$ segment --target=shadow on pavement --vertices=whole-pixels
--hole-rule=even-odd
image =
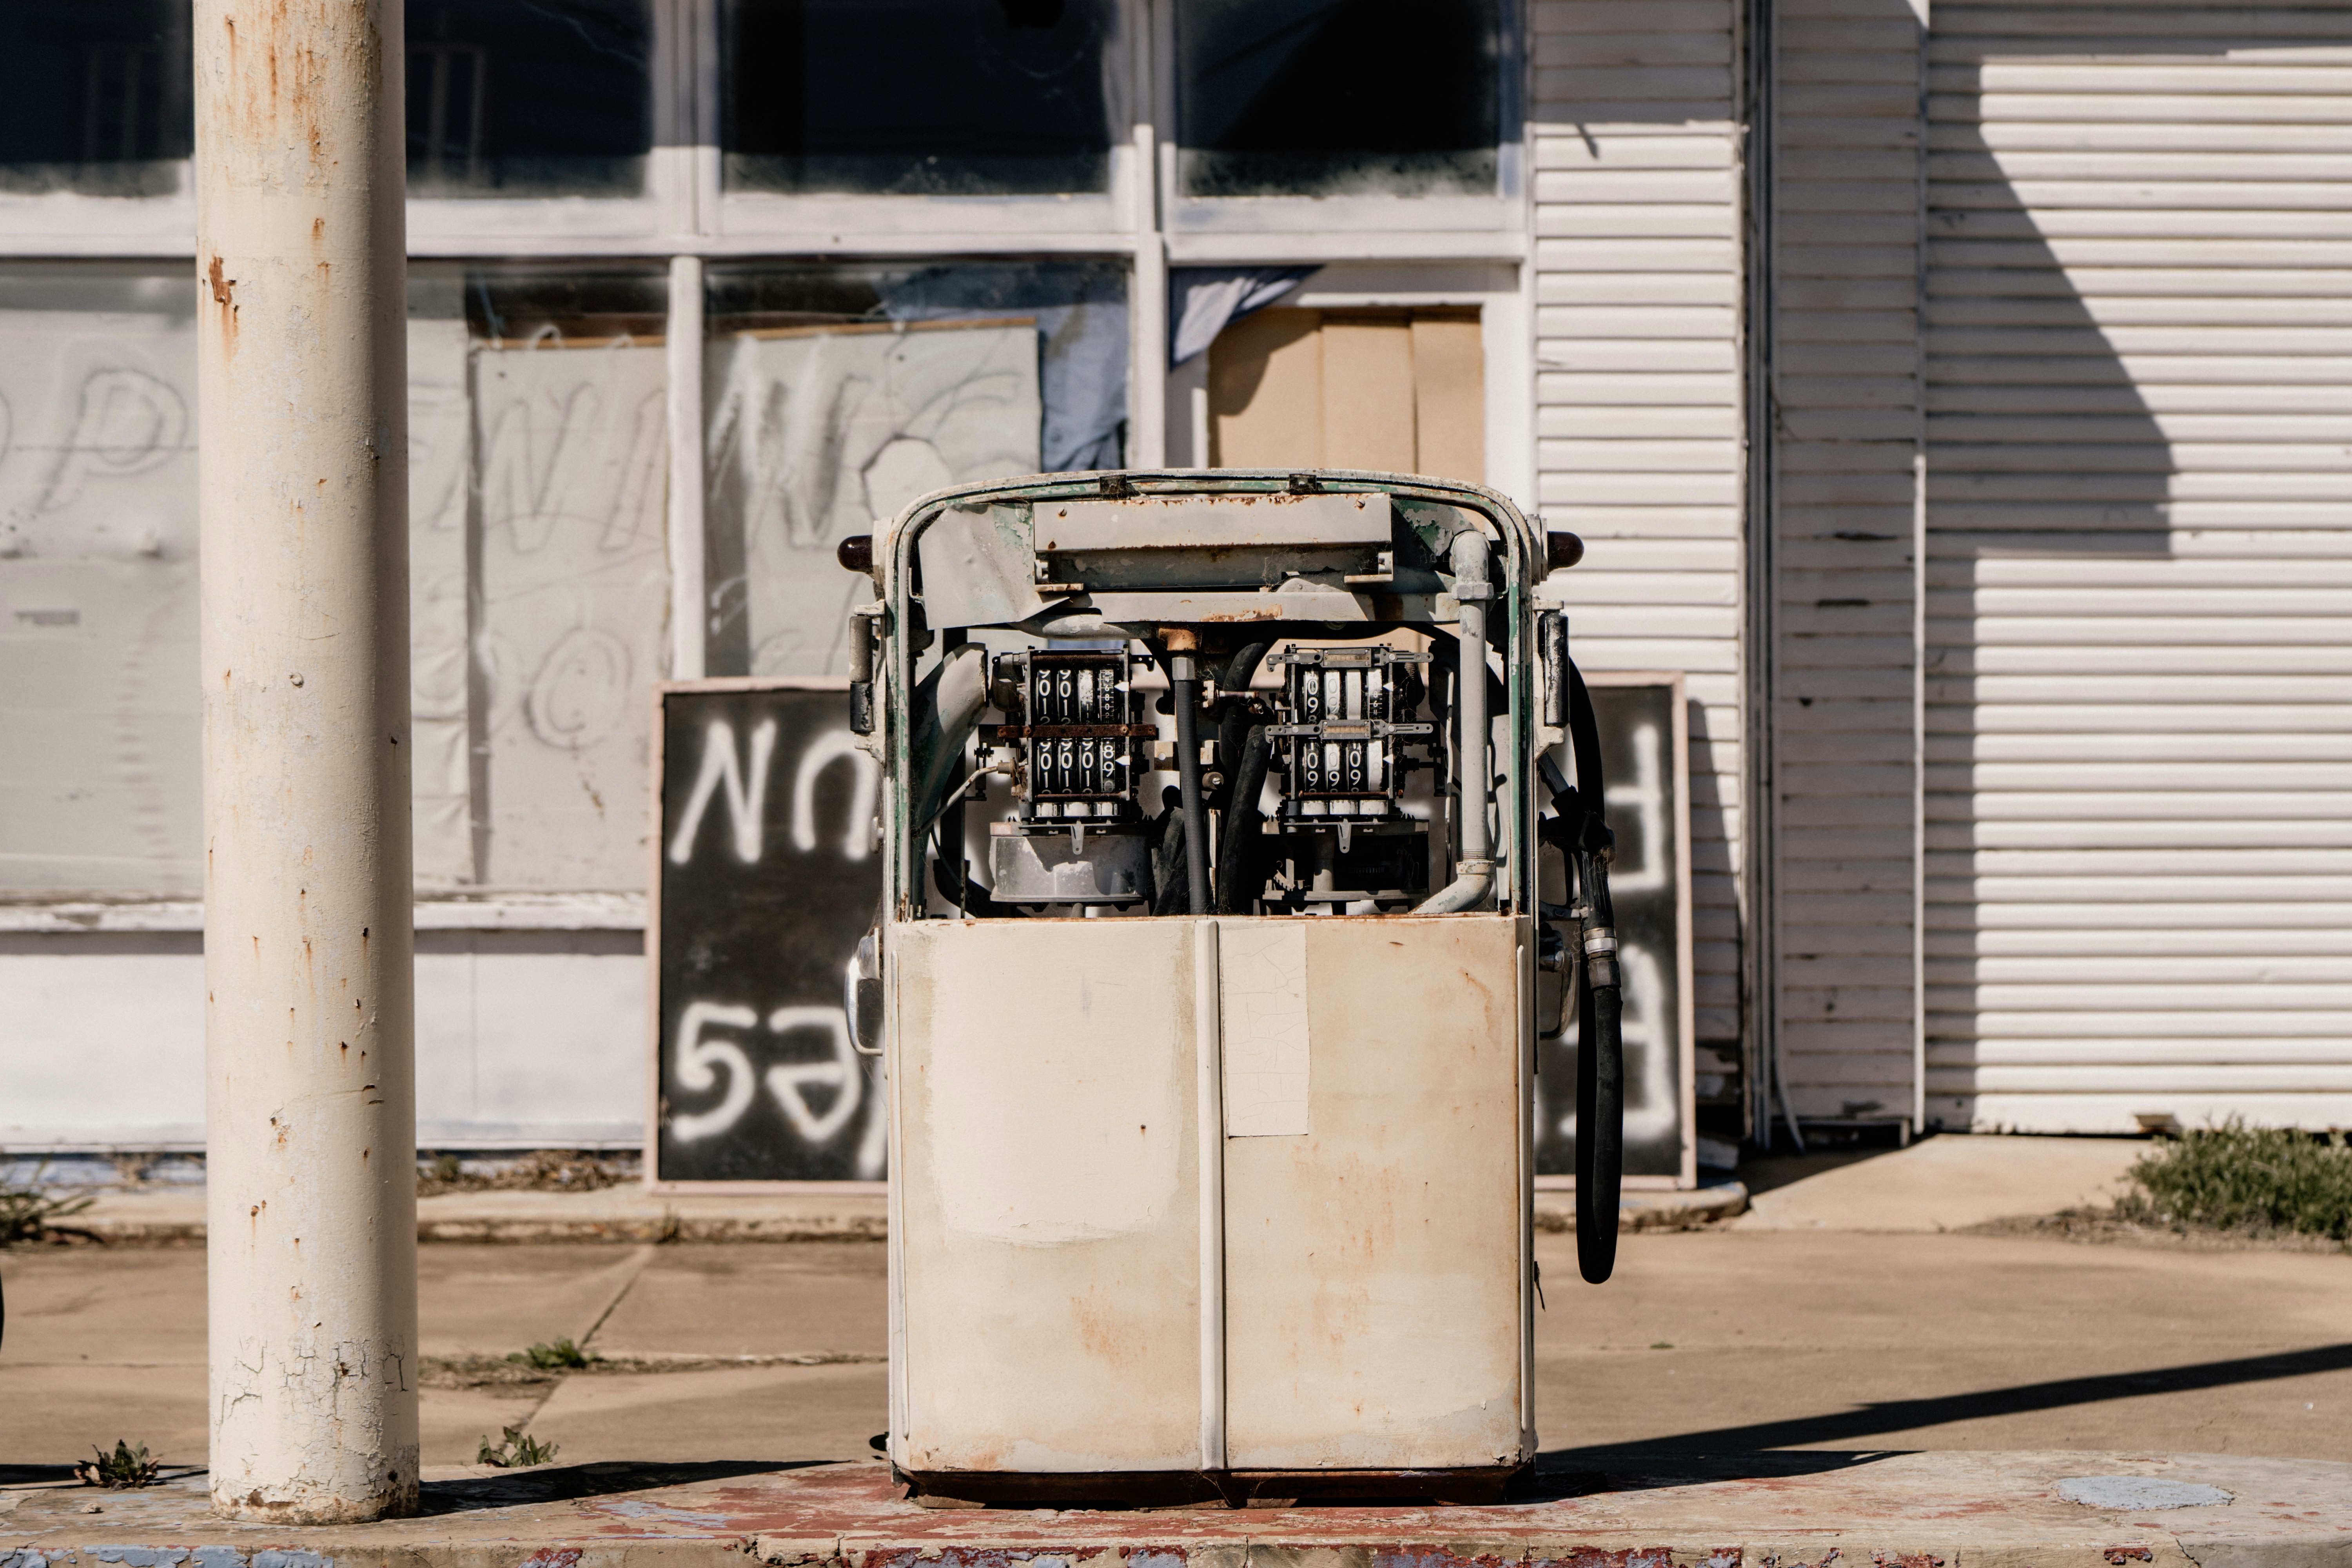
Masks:
[[[1538,1479],[1596,1472],[1607,1475],[1612,1489],[1630,1489],[1602,1462],[1673,1456],[1731,1456],[1745,1476],[1783,1474],[1766,1466],[1819,1457],[1822,1469],[1857,1461],[1854,1453],[1788,1456],[1751,1451],[1858,1440],[1962,1421],[2026,1414],[2153,1394],[2189,1393],[2264,1381],[2352,1369],[2352,1342],[2306,1349],[2168,1368],[2057,1380],[2002,1389],[1873,1404],[1857,1410],[1704,1430],[1604,1448],[1552,1450],[1538,1456]]]
[[[717,1461],[663,1463],[604,1462],[538,1467],[498,1475],[423,1483],[420,1513],[427,1517],[478,1510],[614,1495],[754,1475],[775,1474],[824,1463],[815,1459],[793,1461]]]
[[[1909,1449],[1809,1450],[1760,1453],[1683,1453],[1619,1447],[1611,1449],[1565,1450],[1540,1455],[1535,1474],[1511,1489],[1512,1502],[1549,1502],[1602,1493],[1624,1493],[1719,1481],[1798,1478],[1847,1468],[1914,1451]]]

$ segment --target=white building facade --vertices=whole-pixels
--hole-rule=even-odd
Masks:
[[[2352,1125],[2352,4],[2262,7],[2033,0],[415,0],[408,8],[411,444],[420,1142],[441,1149],[635,1144],[643,1133],[646,721],[656,679],[838,673],[852,589],[833,545],[941,482],[1045,469],[1258,462],[1424,468],[1484,479],[1589,542],[1564,591],[1587,668],[1687,675],[1699,1097],[1708,1133],[1757,1137],[1767,1122],[2129,1132],[2157,1119]],[[205,258],[192,255],[185,0],[99,0],[0,19],[0,1149],[189,1148],[202,1140],[194,335]],[[1193,353],[1207,307],[1249,292],[1274,301]]]

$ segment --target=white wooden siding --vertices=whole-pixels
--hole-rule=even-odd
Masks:
[[[1560,580],[1580,663],[1591,669],[1684,669],[1694,705],[1691,742],[1697,1040],[1736,1063],[1740,1032],[1738,870],[1741,719],[1740,179],[1734,114],[1732,0],[1534,0],[1532,25],[1538,497],[1546,519],[1588,541],[1586,562]]]
[[[2202,7],[2105,0],[1935,0],[1930,49],[1927,342],[1930,473],[1927,952],[1930,1113],[1947,1124],[2047,1131],[2132,1131],[2140,1113],[2327,1125],[2352,1121],[2352,5]]]
[[[1905,0],[1790,0],[1778,10],[1774,391],[1779,434],[1774,625],[1777,966],[1769,986],[1789,1106],[1801,1121],[1874,1121],[1912,1116],[1916,1093],[1914,668],[1915,493],[1919,430],[1917,287],[1920,26]]]

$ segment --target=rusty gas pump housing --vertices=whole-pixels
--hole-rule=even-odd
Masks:
[[[1558,961],[1537,903],[1538,753],[1560,740],[1558,671],[1547,681],[1531,590],[1555,562],[1578,552],[1483,487],[1386,473],[1213,471],[1050,476],[936,491],[843,559],[875,574],[879,597],[853,618],[853,717],[884,765],[885,909],[850,977],[860,1048],[887,1054],[892,1146],[890,1463],[919,1500],[1066,1501],[1376,1495],[1489,1498],[1533,1462],[1530,1097],[1539,967]]]

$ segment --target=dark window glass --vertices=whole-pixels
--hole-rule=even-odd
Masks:
[[[1488,194],[1496,187],[1501,109],[1499,0],[1178,0],[1179,117],[1183,190],[1198,196]]]
[[[412,195],[439,197],[509,197],[569,195],[623,196],[641,192],[651,139],[650,0],[415,0],[406,10],[408,174]]]
[[[728,189],[802,193],[975,195],[1100,191],[1108,189],[1109,133],[1105,56],[1117,15],[1114,0],[727,0],[724,25],[724,183]]]
[[[188,0],[18,0],[0,6],[0,189],[34,193],[69,190],[89,195],[131,196],[172,194],[181,185],[175,162],[189,156],[193,136]]]

